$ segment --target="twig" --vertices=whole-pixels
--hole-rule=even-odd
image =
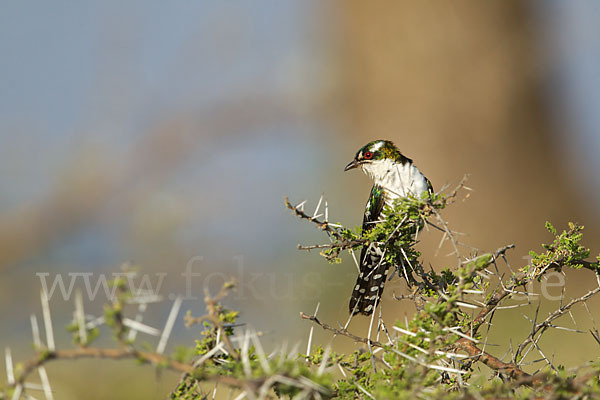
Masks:
[[[348,337],[352,339],[356,342],[360,342],[365,344],[369,344],[376,347],[385,347],[382,343],[365,338],[357,336],[349,332],[345,329],[337,329],[319,321],[316,317],[307,315],[301,311],[300,315],[302,319],[310,320],[320,326],[325,330],[333,332],[337,335],[340,335]]]
[[[340,242],[335,246],[340,248],[341,250],[350,249],[368,242],[367,240],[358,239],[354,240],[349,240],[343,237],[337,228],[333,228],[334,224],[329,223],[327,220],[323,221],[319,220],[317,215],[310,216],[306,214],[300,206],[302,203],[296,206],[292,205],[286,196],[285,201],[286,207],[291,210],[298,217],[309,221],[317,225],[317,227],[325,231],[329,234],[336,238]],[[315,248],[325,248],[332,247],[332,245],[326,245],[304,246],[299,245],[298,249],[307,250]]]
[[[87,358],[100,358],[117,360],[124,359],[136,359],[140,362],[163,366],[171,370],[190,373],[194,368],[190,365],[176,361],[157,353],[151,352],[140,351],[130,348],[104,348],[82,347],[80,348],[58,350],[38,353],[35,357],[24,363],[20,374],[15,381],[16,384],[23,384],[24,380],[36,369],[50,361],[57,360],[73,360]]]
[[[539,323],[534,323],[531,334],[516,348],[514,359],[516,359],[523,351],[526,345],[533,342],[537,334],[542,332],[551,326],[551,322],[565,314],[573,306],[578,303],[585,302],[600,291],[600,285],[581,296],[573,299],[550,314],[546,319]],[[600,272],[596,271],[596,275],[600,280]]]
[[[456,342],[456,346],[469,354],[473,360],[481,362],[493,370],[503,373],[514,379],[527,378],[534,378],[519,368],[519,367],[512,363],[506,363],[488,353],[481,351],[474,343],[467,339],[461,338]],[[542,378],[538,377],[532,381],[536,384],[542,383]]]

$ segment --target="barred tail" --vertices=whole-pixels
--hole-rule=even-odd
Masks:
[[[373,312],[376,306],[380,302],[387,276],[389,265],[384,260],[384,255],[381,250],[372,243],[367,249],[363,249],[361,253],[360,268],[360,272],[349,303],[349,312],[353,315],[360,313],[368,316]]]

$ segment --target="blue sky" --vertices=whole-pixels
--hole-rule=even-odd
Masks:
[[[303,38],[311,4],[307,2],[234,3],[230,2],[176,2],[142,1],[126,2],[69,2],[6,2],[0,15],[0,51],[3,61],[0,65],[0,139],[4,144],[0,149],[0,167],[9,173],[0,174],[0,186],[10,188],[0,201],[0,210],[48,190],[63,161],[87,143],[101,143],[117,154],[123,154],[148,127],[173,113],[196,112],[213,104],[259,93],[278,95],[287,78],[286,65],[300,53],[308,51]]]

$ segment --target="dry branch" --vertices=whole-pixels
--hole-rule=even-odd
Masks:
[[[358,342],[377,347],[383,348],[384,346],[382,343],[358,336],[353,334],[349,332],[345,329],[341,329],[335,328],[320,321],[314,316],[311,316],[301,312],[300,315],[302,319],[310,320],[320,326],[325,330],[333,332],[337,335],[341,335],[350,338],[356,342]]]
[[[15,379],[15,384],[22,384],[27,377],[39,367],[51,361],[66,360],[73,360],[86,358],[109,359],[115,360],[128,359],[135,359],[141,362],[164,367],[177,372],[183,372],[190,373],[193,369],[191,365],[182,363],[171,359],[165,356],[152,352],[139,351],[131,348],[106,348],[82,347],[81,348],[58,350],[49,352],[40,352],[30,360],[24,363],[21,374]]]

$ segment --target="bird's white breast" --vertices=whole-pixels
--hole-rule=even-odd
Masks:
[[[427,181],[423,174],[411,163],[398,163],[388,159],[374,161],[371,163],[362,165],[363,171],[373,179],[376,184],[382,186],[386,192],[386,204],[391,205],[394,199],[401,197],[405,197],[411,194],[419,198],[423,193],[428,191],[428,186]]]

